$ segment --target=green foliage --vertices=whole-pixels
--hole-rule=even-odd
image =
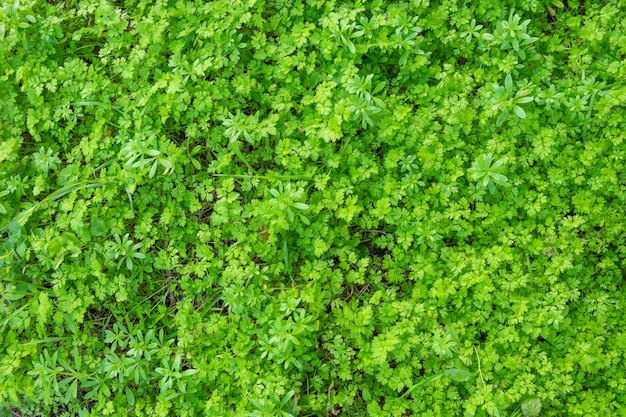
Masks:
[[[509,179],[501,173],[504,165],[504,160],[500,159],[492,163],[493,159],[493,154],[482,155],[480,162],[475,162],[470,170],[473,180],[477,182],[477,186],[483,188],[488,188],[492,194],[496,194],[496,185],[504,186]]]
[[[526,417],[534,417],[539,416],[542,406],[541,400],[537,398],[530,398],[522,402],[521,406],[522,414]]]
[[[494,93],[492,110],[496,110],[501,112],[497,119],[496,124],[497,126],[501,126],[508,117],[512,110],[521,120],[527,118],[524,109],[519,105],[534,101],[534,97],[528,95],[531,93],[530,89],[519,90],[514,96],[513,91],[513,82],[510,74],[507,74],[504,87],[497,85],[493,88]]]
[[[626,405],[625,320],[626,222],[625,138],[626,124],[626,6],[623,1],[502,0],[384,1],[285,0],[207,1],[12,1],[0,3],[0,330],[0,415],[47,416],[503,416],[526,417],[623,415]]]

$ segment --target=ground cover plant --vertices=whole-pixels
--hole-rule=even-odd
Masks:
[[[626,287],[626,173],[626,3],[622,0],[443,0],[439,1],[223,0],[200,2],[177,0],[66,1],[14,0],[0,6],[0,416],[613,416],[626,414]]]

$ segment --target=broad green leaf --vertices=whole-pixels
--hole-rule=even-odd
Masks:
[[[505,78],[505,87],[509,97],[512,96],[512,89],[513,83],[512,78],[510,74],[507,74]]]
[[[522,402],[521,407],[522,412],[525,417],[536,417],[540,415],[542,407],[542,401],[538,398],[528,398]]]
[[[501,126],[508,117],[508,112],[506,111],[499,115],[496,121],[496,126]]]
[[[466,370],[454,368],[444,371],[444,372],[446,376],[447,376],[454,381],[459,382],[464,382],[468,381],[473,378],[473,374]]]
[[[493,181],[497,184],[500,185],[504,185],[507,183],[508,179],[507,177],[501,174],[495,173],[491,173],[490,176]]]
[[[96,237],[104,236],[108,230],[106,225],[104,221],[101,219],[97,218],[92,221],[90,228],[90,231],[93,236],[98,236]]]
[[[519,118],[524,119],[526,118],[526,114],[524,110],[519,106],[515,106],[514,109],[514,111]]]

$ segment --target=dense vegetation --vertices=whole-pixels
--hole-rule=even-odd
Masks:
[[[626,413],[626,286],[626,172],[626,1],[456,0],[427,1],[253,0],[196,2],[180,0],[65,1],[19,0],[2,3],[0,30],[0,416],[606,416]]]

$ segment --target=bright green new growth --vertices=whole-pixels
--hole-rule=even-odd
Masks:
[[[626,174],[624,170],[626,119],[626,5],[623,0],[459,0],[339,1],[335,0],[67,1],[9,0],[0,6],[0,416],[100,417],[293,416],[431,416],[506,417],[620,416],[626,408],[626,286]]]

